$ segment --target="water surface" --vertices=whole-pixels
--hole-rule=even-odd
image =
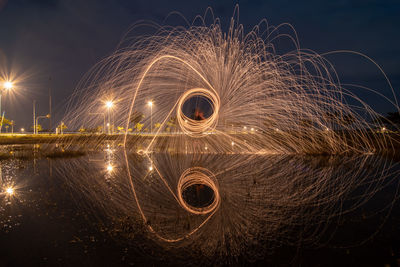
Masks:
[[[1,261],[4,266],[39,265],[153,265],[239,264],[264,263],[284,266],[288,264],[314,266],[360,265],[369,266],[394,264],[399,260],[400,212],[397,200],[398,164],[391,159],[370,155],[348,156],[307,156],[211,154],[161,154],[141,155],[127,151],[109,143],[100,148],[77,148],[72,152],[61,147],[35,146],[15,146],[1,147],[5,155],[0,163],[3,190],[0,209]],[[11,186],[15,194],[9,195],[5,190]]]

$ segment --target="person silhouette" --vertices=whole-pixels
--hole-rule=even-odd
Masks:
[[[194,120],[199,120],[197,121],[203,120],[205,119],[204,114],[203,110],[202,112],[198,107],[194,110]]]

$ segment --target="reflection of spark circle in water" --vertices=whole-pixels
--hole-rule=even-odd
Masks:
[[[204,135],[206,131],[210,131],[214,130],[217,124],[218,120],[218,114],[220,103],[219,97],[216,93],[206,89],[202,88],[194,88],[184,92],[180,98],[178,103],[177,112],[177,119],[179,124],[181,128],[184,133],[193,137],[200,137]],[[187,117],[182,111],[184,103],[189,99],[196,96],[205,98],[209,101],[212,109],[212,114],[208,117],[202,120],[197,120]]]
[[[215,210],[219,206],[220,202],[220,197],[216,178],[210,171],[204,168],[197,167],[187,169],[183,172],[178,182],[177,188],[179,204],[185,209],[190,212],[196,214],[207,214]],[[187,189],[194,185],[204,185],[210,188],[214,193],[214,197],[212,203],[207,206],[203,207],[195,207],[186,202],[183,197],[183,192]]]

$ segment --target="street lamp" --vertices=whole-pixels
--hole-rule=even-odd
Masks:
[[[108,108],[112,108],[113,106],[113,102],[111,101],[107,101],[106,104],[107,109]]]
[[[4,113],[2,114],[1,104],[2,100],[1,99],[3,91],[6,90],[8,91],[12,89],[13,87],[13,83],[10,81],[5,81],[3,85],[3,88],[0,89],[0,114],[3,118],[4,117]],[[1,128],[3,127],[0,127],[0,134],[1,132]]]
[[[13,83],[9,81],[5,81],[7,82],[4,82],[4,89],[8,90],[12,89],[13,85]]]
[[[152,125],[153,127],[152,122],[152,110],[153,102],[151,101],[149,101],[148,104],[150,106],[151,116],[151,132],[149,133],[152,133]]]
[[[111,122],[110,123],[111,119],[111,109],[112,109],[114,105],[113,101],[109,100],[110,101],[106,101],[105,105],[107,109],[108,113],[108,124],[107,122],[108,130],[109,135],[110,133],[110,128],[109,126]]]
[[[50,114],[48,114],[44,116],[38,116],[36,119],[35,129],[36,127],[35,131],[35,134],[38,134],[38,120],[42,118],[50,118]]]

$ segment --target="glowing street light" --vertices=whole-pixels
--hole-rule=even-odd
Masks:
[[[24,130],[26,129],[22,128],[20,129],[21,133],[24,133],[26,131]]]
[[[14,193],[14,189],[12,187],[8,187],[6,190],[6,193],[10,196],[12,196]]]
[[[108,109],[112,108],[114,104],[113,101],[106,101],[106,106]]]
[[[5,81],[7,82],[4,82],[4,89],[9,90],[13,88],[13,83],[9,81]]]
[[[5,81],[3,85],[3,88],[0,89],[0,114],[3,118],[4,117],[4,113],[2,112],[1,105],[1,101],[2,103],[1,99],[3,91],[6,90],[8,91],[12,89],[13,87],[13,83],[10,81]],[[1,126],[0,128],[0,134],[1,132]]]
[[[151,134],[153,132],[152,129],[153,125],[152,124],[152,109],[153,103],[154,102],[150,101],[147,103],[150,107],[151,114],[150,118],[151,116]]]

